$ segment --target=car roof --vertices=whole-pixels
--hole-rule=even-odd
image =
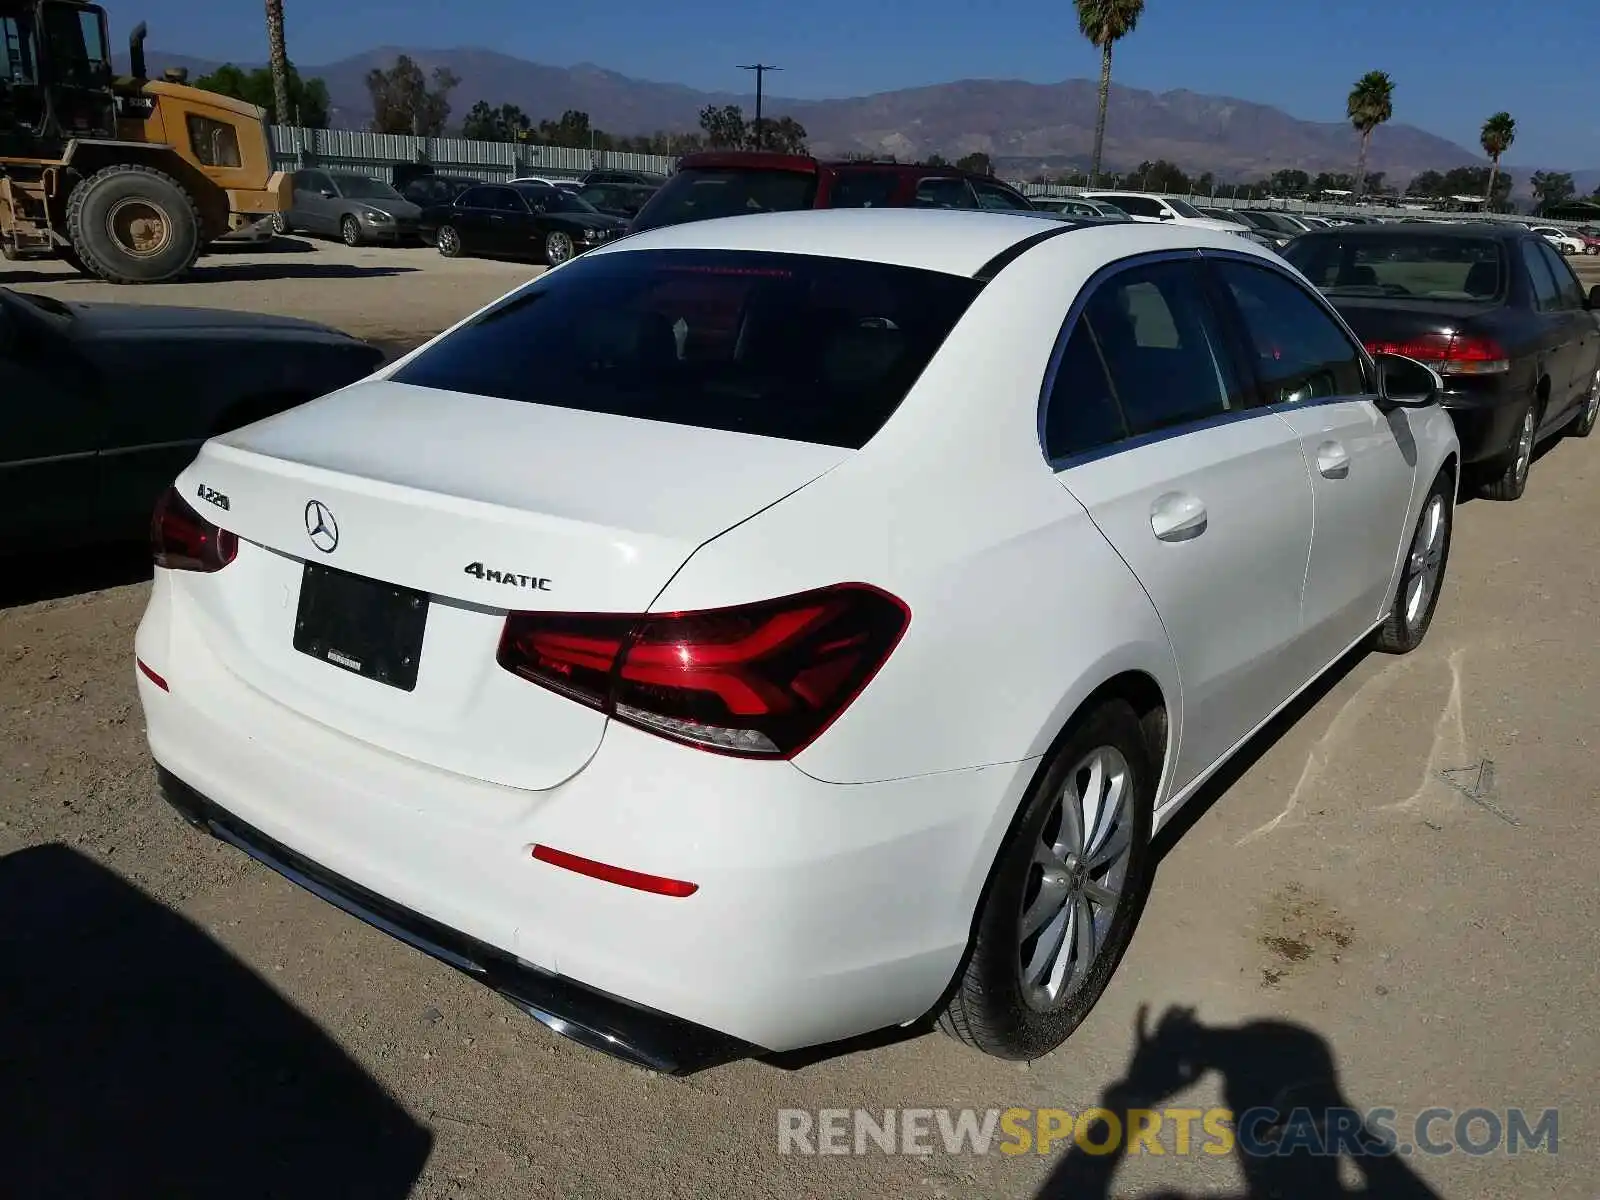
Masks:
[[[999,179],[958,168],[952,165],[931,166],[923,163],[903,163],[871,160],[821,159],[810,156],[758,151],[696,151],[682,157],[677,164],[678,171],[690,169],[740,168],[754,170],[790,171],[795,173],[814,174],[824,169],[864,169],[895,173],[976,179],[996,183],[1011,190],[1013,186]]]
[[[967,277],[976,276],[1001,256],[1026,252],[1028,243],[1064,235],[1081,240],[1085,253],[1123,257],[1140,252],[1199,247],[1226,249],[1273,259],[1247,239],[1229,232],[1129,222],[1063,220],[1056,214],[947,209],[853,208],[760,213],[662,226],[634,234],[584,256],[655,249],[695,249],[808,254],[909,267]]]
[[[1488,222],[1466,222],[1429,221],[1417,219],[1392,223],[1352,225],[1314,231],[1319,235],[1354,235],[1376,239],[1403,238],[1415,237],[1420,231],[1428,235],[1463,238],[1511,240],[1528,235],[1531,231],[1522,227]],[[1413,225],[1423,225],[1423,230],[1409,228]]]

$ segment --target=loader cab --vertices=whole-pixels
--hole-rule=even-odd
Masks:
[[[68,0],[42,0],[31,4],[0,0],[0,149],[3,153],[51,158],[61,143],[72,138],[100,138],[116,136],[116,102],[111,88],[113,77],[105,9]]]

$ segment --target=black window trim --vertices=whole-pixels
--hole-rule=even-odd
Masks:
[[[1207,248],[1199,253],[1208,263],[1230,261],[1273,274],[1296,289],[1332,320],[1341,333],[1355,349],[1362,366],[1364,390],[1358,393],[1347,393],[1296,401],[1266,402],[1267,386],[1259,371],[1247,322],[1219,273],[1208,269],[1206,273],[1216,302],[1220,308],[1236,355],[1243,353],[1242,373],[1251,381],[1254,394],[1252,407],[1275,413],[1301,410],[1325,405],[1366,400],[1376,403],[1379,398],[1376,365],[1361,339],[1357,337],[1327,298],[1268,260],[1251,254]]]
[[[1198,248],[1146,252],[1119,259],[1100,268],[1080,288],[1059,331],[1049,359],[1039,394],[1036,432],[1041,453],[1053,473],[1213,427],[1262,416],[1268,410],[1255,405],[1175,424],[1141,434],[1136,434],[1086,450],[1055,457],[1050,456],[1047,437],[1049,403],[1066,347],[1089,300],[1103,284],[1121,274],[1147,266],[1167,262],[1187,262],[1200,267],[1204,259]],[[1238,358],[1232,331],[1224,326],[1225,349],[1231,358]],[[1210,288],[1208,272],[1202,279],[1203,286]],[[1249,373],[1241,371],[1242,380],[1251,379]]]
[[[1375,390],[1356,396],[1345,395],[1269,405],[1261,403],[1264,390],[1255,366],[1248,356],[1241,362],[1242,350],[1249,345],[1242,320],[1216,273],[1208,268],[1210,260],[1236,261],[1275,273],[1307,294],[1334,321],[1359,350],[1368,387],[1373,389],[1378,373],[1369,353],[1323,296],[1305,288],[1297,279],[1265,258],[1245,252],[1207,248],[1147,252],[1120,259],[1101,267],[1083,284],[1068,311],[1051,352],[1039,393],[1036,431],[1041,454],[1053,473],[1178,437],[1245,420],[1279,416],[1283,411],[1307,409],[1327,404],[1376,399]],[[1202,281],[1221,311],[1217,315],[1226,353],[1250,393],[1244,407],[1132,436],[1072,454],[1051,457],[1047,437],[1049,404],[1062,358],[1084,308],[1097,289],[1111,278],[1133,269],[1168,261],[1188,261],[1202,266]]]

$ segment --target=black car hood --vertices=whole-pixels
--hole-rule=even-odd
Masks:
[[[349,341],[349,335],[316,322],[292,317],[214,309],[118,303],[68,303],[72,318],[67,331],[77,342],[86,343],[108,338],[155,338],[230,334],[238,336],[260,335],[278,340],[287,334],[299,339]]]
[[[562,212],[558,213],[545,214],[545,220],[563,223],[573,228],[617,231],[627,227],[628,220],[600,213],[591,214]]]
[[[358,198],[350,198],[349,203],[357,207],[365,207],[386,213],[399,220],[415,220],[421,215],[422,209],[413,202],[403,199],[379,198],[368,199]]]

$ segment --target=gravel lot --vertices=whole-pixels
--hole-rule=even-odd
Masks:
[[[1227,1156],[1130,1157],[1112,1182],[1097,1179],[1096,1158],[1063,1154],[803,1157],[778,1154],[779,1108],[1090,1106],[1127,1071],[1139,1009],[1194,1008],[1201,1077],[1167,1103],[1241,1108],[1315,1094],[1411,1117],[1427,1107],[1560,1108],[1559,1154],[1411,1157],[1403,1166],[1445,1197],[1590,1197],[1596,1176],[1594,1079],[1600,1075],[1600,894],[1595,885],[1600,584],[1600,441],[1565,440],[1538,460],[1524,501],[1463,505],[1445,591],[1427,645],[1409,658],[1360,657],[1267,733],[1172,833],[1141,930],[1105,1000],[1067,1047],[1029,1068],[989,1061],[936,1034],[844,1049],[808,1062],[742,1062],[683,1080],[656,1077],[563,1042],[491,994],[189,829],[157,799],[134,692],[130,645],[147,591],[144,561],[37,565],[0,583],[0,791],[0,1094],[14,1099],[0,1132],[0,1192],[26,1197],[321,1195],[396,1197],[1098,1197],[1122,1194],[1269,1196]],[[249,308],[317,317],[375,339],[410,345],[529,276],[528,265],[440,260],[432,250],[357,250],[320,243],[310,252],[216,256],[187,285],[111,289],[29,263],[17,283],[65,297]],[[1281,1192],[1290,1200],[1345,1194],[1302,1179]],[[1422,1195],[1391,1179],[1367,1195]]]

